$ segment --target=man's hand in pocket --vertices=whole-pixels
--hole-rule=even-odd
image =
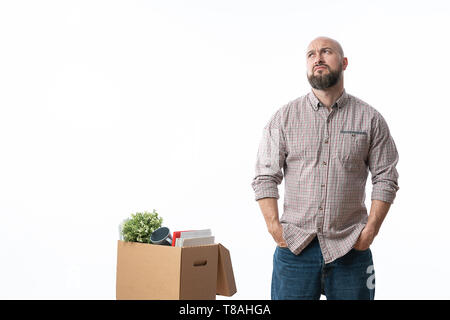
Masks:
[[[375,231],[372,229],[366,226],[361,232],[359,237],[353,248],[356,250],[363,251],[368,249],[372,243],[375,237]]]
[[[287,247],[287,243],[285,241],[283,237],[283,231],[282,226],[278,221],[278,223],[274,223],[274,224],[269,226],[268,230],[279,247]]]

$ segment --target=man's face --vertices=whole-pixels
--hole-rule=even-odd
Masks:
[[[310,84],[314,89],[323,90],[336,85],[341,78],[342,71],[346,69],[347,63],[346,58],[342,57],[336,44],[329,40],[323,39],[316,39],[308,47],[306,55],[307,63],[307,77]]]

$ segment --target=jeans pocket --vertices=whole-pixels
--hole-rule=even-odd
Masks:
[[[352,252],[351,256],[352,256],[359,261],[365,261],[363,262],[369,261],[372,259],[372,255],[370,247],[368,249],[364,250],[359,250],[352,248]]]
[[[353,248],[351,249],[354,251],[362,253],[367,252],[370,250],[370,246],[369,248],[364,250],[360,250]]]

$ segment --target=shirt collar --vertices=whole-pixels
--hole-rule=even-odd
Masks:
[[[313,91],[311,90],[312,91],[308,94],[308,98],[314,111],[317,111],[322,105],[319,100],[315,95]],[[338,109],[342,109],[340,108],[344,107],[347,96],[345,89],[344,89],[342,94],[341,95],[336,101],[334,105],[331,107],[333,108],[337,107]]]

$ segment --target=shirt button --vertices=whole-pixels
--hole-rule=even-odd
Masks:
[[[319,207],[319,210],[323,210],[323,208],[321,207]]]
[[[322,184],[321,187],[325,187],[325,184]]]
[[[324,161],[323,160],[323,165],[327,165],[328,164]]]
[[[324,142],[326,145],[328,143],[328,139],[327,138]]]

